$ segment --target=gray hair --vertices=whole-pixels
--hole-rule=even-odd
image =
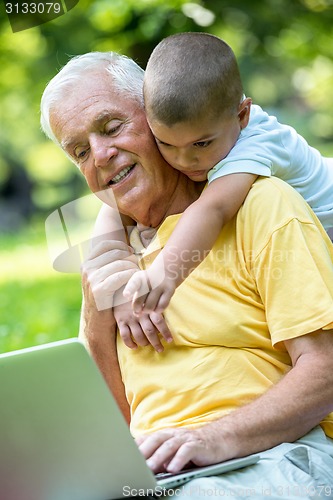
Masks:
[[[131,59],[123,55],[113,52],[91,52],[85,54],[73,57],[47,85],[42,96],[41,103],[41,127],[46,136],[58,144],[50,125],[50,112],[62,99],[69,88],[73,87],[81,82],[88,72],[92,72],[98,70],[105,70],[111,77],[114,88],[120,93],[128,95],[128,97],[137,100],[139,104],[143,107],[143,86],[144,70]]]

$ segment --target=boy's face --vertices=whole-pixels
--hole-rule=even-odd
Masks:
[[[180,171],[196,182],[206,180],[208,171],[213,167],[221,160],[226,157],[236,142],[240,132],[248,123],[251,101],[243,107],[241,104],[239,114],[229,118],[223,117],[216,119],[204,117],[192,122],[180,122],[170,127],[148,117],[148,121],[159,149],[165,160],[174,168]]]

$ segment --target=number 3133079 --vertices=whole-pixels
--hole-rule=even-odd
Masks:
[[[42,2],[38,3],[6,3],[6,13],[9,14],[59,14],[62,10],[61,4],[52,2]]]

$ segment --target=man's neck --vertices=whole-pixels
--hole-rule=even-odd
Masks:
[[[140,222],[137,223],[137,228],[139,232],[142,243],[145,247],[148,246],[152,239],[155,235],[158,228],[168,216],[181,213],[191,204],[198,199],[205,184],[205,182],[201,183],[194,182],[180,174],[177,185],[175,187],[174,191],[167,201],[166,203],[159,203],[157,207],[151,207],[149,216],[144,223]]]
[[[154,237],[157,231],[157,228],[148,227],[143,225],[139,222],[137,225],[137,231],[138,231],[141,242],[144,247],[147,248]]]

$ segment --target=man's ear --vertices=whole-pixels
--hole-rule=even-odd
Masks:
[[[250,110],[252,102],[252,98],[246,98],[240,103],[238,111],[238,116],[240,124],[241,129],[245,128],[248,124],[250,116]]]

